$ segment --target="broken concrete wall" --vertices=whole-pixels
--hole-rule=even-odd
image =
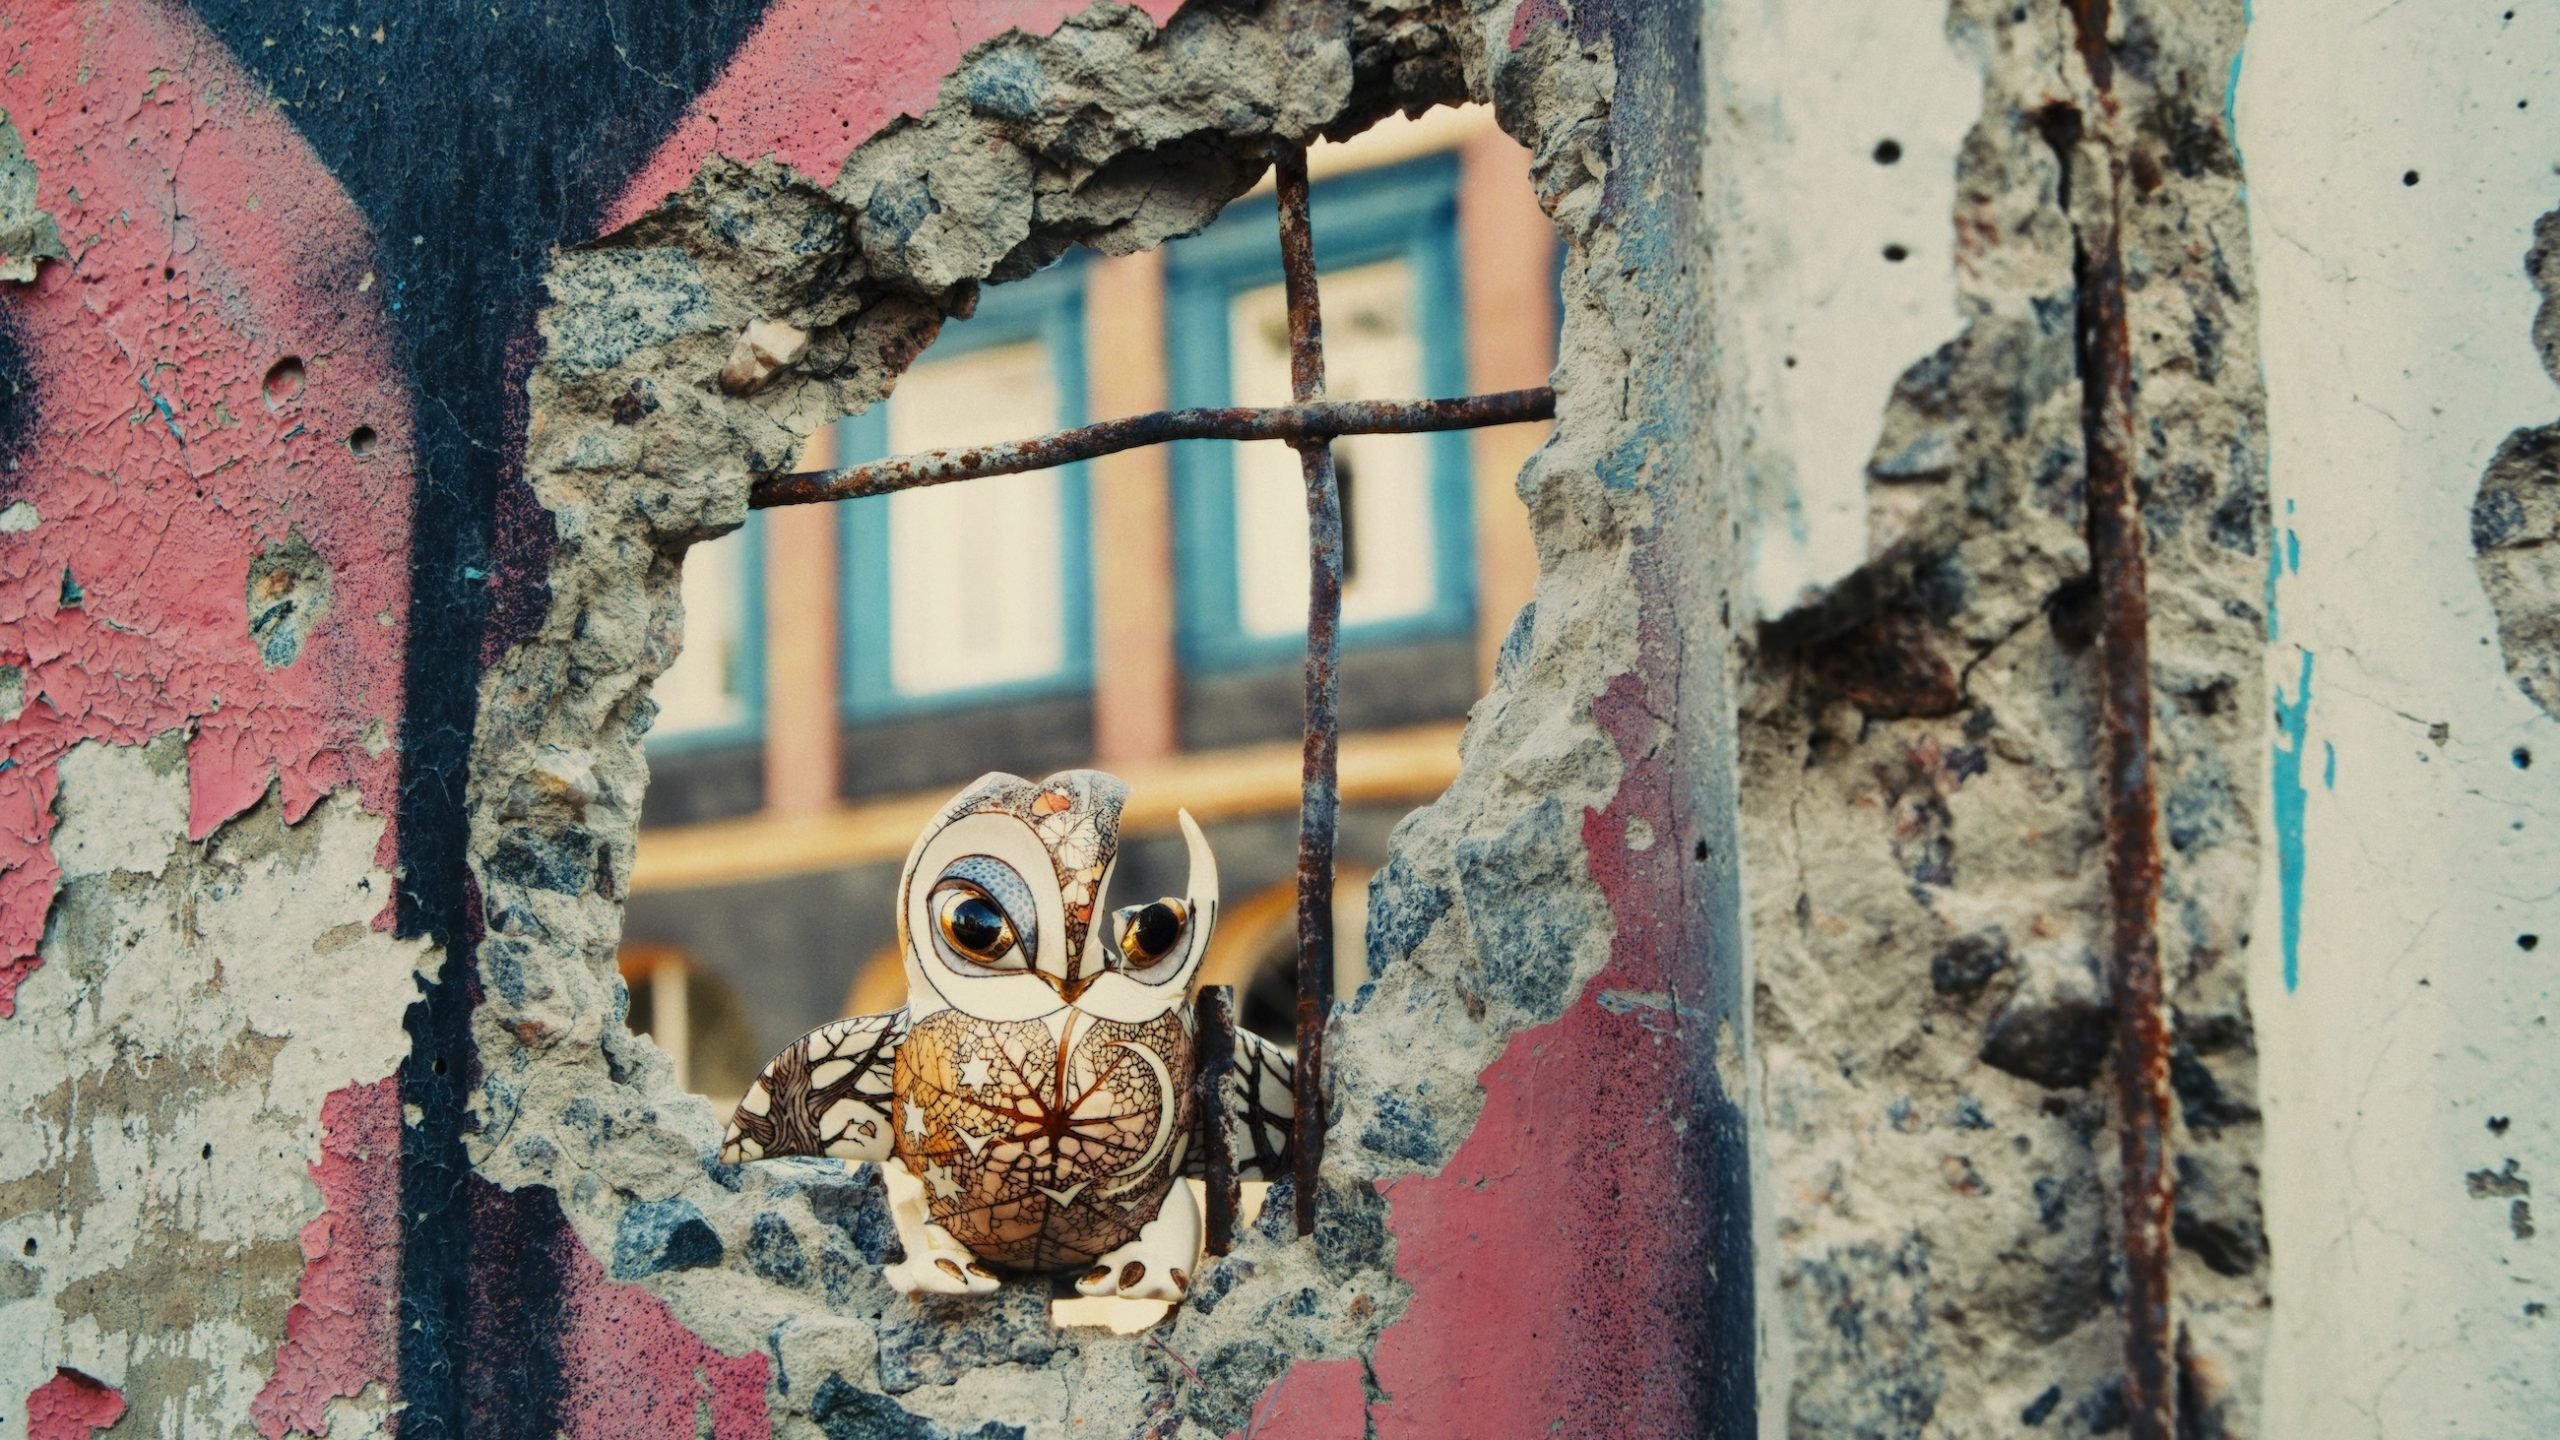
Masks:
[[[142,1424],[167,1433],[1441,1433],[1515,1422],[1620,1432],[1754,1425],[1724,570],[1731,524],[1700,447],[1697,36],[1614,6],[1111,6],[884,17],[785,3],[689,26],[621,6],[532,25],[498,11],[299,18],[291,27],[253,6],[68,7],[13,35],[21,62],[2,91],[35,179],[12,167],[9,233],[60,219],[66,249],[11,298],[8,534],[55,630],[93,616],[107,644],[193,648],[231,668],[113,670],[153,711],[103,709],[27,625],[19,835],[6,920],[25,931],[11,976],[43,1030],[26,1096],[44,1127],[13,1152],[7,1363],[30,1425]],[[1572,247],[1560,433],[1524,480],[1545,535],[1544,603],[1518,626],[1451,799],[1410,823],[1375,901],[1390,941],[1332,1045],[1341,1115],[1313,1243],[1274,1220],[1149,1339],[1051,1331],[1039,1297],[919,1307],[888,1294],[873,1270],[887,1241],[874,1185],[835,1166],[728,1169],[711,1158],[717,1122],[624,1027],[610,960],[643,784],[648,683],[681,643],[675,579],[686,545],[736,524],[748,480],[786,465],[801,435],[877,399],[976,284],[1019,276],[1076,242],[1126,252],[1202,225],[1267,164],[1271,144],[1473,98],[1496,103]],[[161,464],[202,510],[133,507],[219,579],[98,567],[146,456],[93,453],[103,434],[173,452]],[[116,327],[165,303],[179,265],[222,261],[197,307],[143,339]],[[170,188],[228,123],[255,132],[216,197]],[[217,1208],[174,1161],[183,1136],[199,1163],[259,1165]],[[315,738],[258,729],[262,685],[322,718]],[[300,297],[342,329],[307,344],[271,316]],[[58,323],[118,384],[52,365]],[[338,502],[383,526],[361,551],[332,522]],[[270,476],[282,504],[247,507],[221,487]],[[194,339],[217,319],[250,329],[239,354]],[[129,196],[80,167],[101,154],[134,172]],[[114,1176],[170,1192],[133,1219]],[[203,602],[165,618],[127,603],[155,594]],[[753,326],[774,340],[718,380]],[[243,513],[254,544],[206,544]]]
[[[0,26],[0,275],[0,375],[0,1008],[0,1094],[33,1122],[0,1134],[0,1426],[208,1433],[695,1435],[2106,1433],[2123,1422],[2093,633],[2073,261],[2110,159],[2122,161],[2177,1081],[2178,1291],[2199,1433],[2394,1433],[2439,1412],[2480,1433],[2529,1433],[2546,1313],[2529,1188],[2548,1166],[2546,802],[2547,445],[2548,181],[2524,127],[2553,56],[2509,18],[2463,32],[2399,6],[2371,54],[2425,65],[2333,93],[2334,15],[2260,21],[2224,0],[2134,6],[2114,19],[2116,152],[2057,122],[2099,113],[2062,7],[1367,3],[669,7],[296,13],[210,0],[60,7]],[[1522,474],[1542,568],[1445,799],[1408,820],[1370,894],[1374,975],[1336,1018],[1333,1144],[1318,1236],[1288,1235],[1283,1202],[1150,1338],[1054,1330],[1036,1292],[952,1308],[887,1293],[877,1185],[835,1165],[718,1166],[715,1117],[624,1024],[611,958],[645,779],[648,684],[680,645],[679,566],[821,422],[877,401],[950,313],[1076,243],[1124,253],[1200,226],[1286,142],[1467,98],[1494,104],[1567,246],[1558,432]]]
[[[2103,1433],[2125,1423],[2107,889],[2103,860],[2097,602],[2086,530],[2075,239],[2105,199],[2106,158],[2055,120],[2101,113],[2064,7],[2003,2],[1919,17],[1848,6],[1825,18],[1743,6],[1724,15],[1723,195],[1725,367],[1764,615],[1744,654],[1743,814],[1763,1098],[1770,1402],[1802,1434]],[[2178,1320],[2197,1355],[2203,1403],[2236,1433],[2254,1432],[2268,1283],[2258,1178],[2257,1065],[2247,982],[2263,813],[2264,417],[2239,157],[2221,109],[2243,27],[2236,1],[2133,8],[2123,15],[2114,88],[2131,137],[2124,217],[2143,520],[2149,531],[2153,717],[2166,872],[2160,927],[2175,1019]],[[1810,64],[1771,65],[1771,34],[1810,24],[1832,45]]]
[[[1086,1422],[1159,1434],[1235,1432],[1263,1406],[1313,1406],[1383,1433],[1439,1434],[1468,1412],[1494,1425],[1685,1429],[1703,1412],[1737,1433],[1751,1424],[1749,1292],[1706,1283],[1700,1240],[1742,1255],[1740,1120],[1711,1064],[1735,1066],[1729,768],[1711,738],[1729,731],[1721,612],[1683,607],[1722,584],[1713,537],[1729,526],[1694,443],[1698,375],[1681,361],[1698,316],[1687,288],[1636,283],[1694,246],[1695,39],[1596,12],[1574,21],[1277,4],[1252,12],[1193,6],[1165,25],[1110,7],[972,52],[931,110],[854,149],[833,185],[713,156],[683,192],[555,266],[543,361],[532,374],[528,477],[557,524],[546,616],[485,681],[473,796],[490,1002],[478,1012],[475,1173],[518,1195],[555,1194],[568,1227],[722,1353],[772,1358],[776,1414],[909,1416],[963,1434],[991,1421],[1049,1434]],[[1233,1256],[1206,1265],[1192,1301],[1150,1339],[1047,1335],[1038,1303],[1015,1296],[988,1313],[906,1301],[873,1274],[882,1226],[874,1193],[824,1167],[729,1169],[708,1163],[717,1121],[622,1030],[610,963],[640,800],[647,680],[666,664],[679,627],[675,563],[685,545],[740,523],[749,479],[784,466],[812,426],[873,402],[979,281],[1017,277],[1077,243],[1119,254],[1198,228],[1259,175],[1270,145],[1358,127],[1384,109],[1492,98],[1571,246],[1559,433],[1523,482],[1546,543],[1541,594],[1472,730],[1451,797],[1407,822],[1373,901],[1376,974],[1335,1029],[1336,1146],[1316,1240],[1288,1237],[1281,1207]],[[1563,1313],[1603,1273],[1627,1319],[1575,1325]],[[735,1264],[759,1248],[820,1257],[817,1270]],[[745,342],[757,329],[810,337],[795,358]]]

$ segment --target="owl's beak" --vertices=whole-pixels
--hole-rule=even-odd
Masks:
[[[1057,992],[1065,1003],[1073,1004],[1078,998],[1099,976],[1100,971],[1081,974],[1071,981],[1067,977],[1042,970],[1033,972],[1042,982]]]

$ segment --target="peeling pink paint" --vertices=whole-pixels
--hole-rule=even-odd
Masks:
[[[400,712],[411,483],[408,399],[369,264],[373,242],[356,208],[264,93],[189,14],[165,3],[38,5],[0,35],[0,104],[16,124],[69,254],[8,294],[36,399],[11,498],[34,506],[40,523],[0,541],[0,662],[24,669],[25,711],[0,727],[0,1018],[12,1015],[60,875],[49,847],[58,758],[82,739],[132,743],[175,730],[187,733],[191,780],[188,837],[201,839],[278,785],[287,820],[298,820],[329,791],[354,783],[370,809],[387,811],[395,776],[389,745],[365,746],[368,721],[386,742]],[[298,529],[329,568],[331,602],[290,663],[269,669],[251,636],[246,574],[254,557]],[[306,378],[267,395],[269,367],[294,356]],[[347,439],[361,425],[379,437],[369,456],[356,456]]]
[[[1698,1203],[1681,1180],[1681,1128],[1689,1118],[1681,1013],[1666,993],[1686,856],[1677,842],[1628,849],[1629,822],[1642,817],[1663,838],[1682,835],[1658,721],[1636,677],[1621,674],[1593,704],[1594,719],[1614,738],[1629,767],[1608,810],[1586,813],[1583,835],[1592,872],[1618,921],[1610,961],[1558,1021],[1519,1032],[1481,1077],[1487,1100],[1473,1131],[1440,1174],[1387,1183],[1398,1273],[1415,1291],[1402,1317],[1382,1335],[1373,1360],[1378,1385],[1388,1398],[1370,1409],[1378,1438],[1687,1435],[1697,1427],[1683,1315],[1695,1312],[1700,1284]]]
[[[29,1440],[87,1440],[94,1432],[113,1426],[123,1415],[127,1405],[119,1391],[73,1368],[58,1368],[54,1377],[28,1395],[26,1434]]]
[[[562,1230],[559,1245],[564,1301],[563,1335],[559,1347],[564,1395],[561,1411],[568,1440],[696,1440],[699,1420],[707,1414],[712,1440],[762,1440],[773,1431],[765,1400],[771,1365],[762,1351],[734,1357],[707,1345],[682,1324],[668,1304],[637,1283],[614,1282],[573,1232]]]
[[[1568,25],[1571,18],[1562,0],[1525,0],[1515,12],[1507,43],[1512,50],[1518,50],[1536,29],[1543,25]]]
[[[371,1382],[395,1385],[400,1231],[398,1221],[401,1109],[397,1078],[334,1090],[323,1103],[323,1156],[308,1168],[322,1195],[323,1211],[300,1232],[305,1268],[272,1376],[249,1407],[257,1429],[270,1440],[292,1433],[327,1435],[326,1406],[331,1399],[359,1394]]]
[[[898,116],[929,109],[943,81],[970,47],[1012,28],[1044,35],[1087,6],[1087,0],[1023,0],[998,5],[952,0],[875,0],[856,5],[836,0],[775,0],[711,86],[693,101],[680,124],[628,184],[603,227],[607,232],[625,226],[689,183],[704,161],[716,153],[749,163],[767,156],[824,184],[832,181],[853,149]],[[1137,0],[1137,6],[1161,27],[1182,0]]]
[[[1228,1440],[1365,1440],[1368,1423],[1368,1404],[1363,1368],[1356,1358],[1297,1364],[1274,1382],[1254,1408],[1246,1429]]]

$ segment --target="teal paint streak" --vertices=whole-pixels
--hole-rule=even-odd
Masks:
[[[2286,573],[2298,573],[2300,566],[2300,546],[2298,535],[2288,528],[2278,531],[2271,527],[2267,571],[2264,590],[2264,605],[2267,638],[2271,644],[2281,638],[2277,589],[2280,578]],[[2287,516],[2294,512],[2294,502],[2288,498],[2284,506]]]
[[[2280,624],[2278,606],[2278,583],[2283,570],[2282,550],[2272,537],[2269,542],[2263,606],[2265,617],[2266,638],[2272,644],[2280,638]]]
[[[2239,156],[2238,131],[2236,116],[2236,103],[2247,47],[2246,41],[2247,31],[2254,26],[2254,0],[2244,0],[2242,11],[2243,40],[2235,50],[2228,68],[2223,114],[2227,135],[2231,136],[2235,156]]]
[[[2324,741],[2324,755],[2323,782],[2324,790],[2334,793],[2336,787],[2337,769],[2337,754],[2333,743]]]
[[[2302,774],[2312,693],[2313,653],[2304,649],[2295,698],[2288,704],[2280,685],[2275,696],[2276,741],[2273,751],[2273,812],[2278,852],[2283,984],[2289,994],[2298,987],[2299,951],[2305,859],[2305,812],[2307,796]],[[2334,754],[2331,750],[2327,783],[2334,785]]]

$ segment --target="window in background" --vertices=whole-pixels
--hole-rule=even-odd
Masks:
[[[1081,688],[1090,683],[1089,542],[1084,474],[1077,465],[845,503],[845,707],[858,720]],[[1081,267],[1070,261],[1031,279],[985,290],[975,318],[952,324],[884,404],[844,422],[844,462],[1023,437],[1083,422]]]
[[[682,647],[676,659],[651,688],[659,713],[647,741],[661,755],[681,749],[752,741],[761,734],[763,698],[762,647],[761,520],[752,514],[740,531],[692,546],[683,562],[681,588],[684,610]]]
[[[1456,163],[1444,156],[1327,181],[1311,194],[1327,355],[1327,396],[1337,399],[1392,399],[1464,393],[1464,348],[1455,233]],[[1293,657],[1303,643],[1308,583],[1304,489],[1297,454],[1283,445],[1195,442],[1175,447],[1184,658],[1203,666],[1265,663]],[[1334,447],[1345,518],[1345,643],[1466,632],[1473,619],[1471,480],[1465,434],[1343,436]],[[1269,200],[1240,204],[1203,235],[1168,250],[1171,371],[1176,405],[1285,404],[1291,399],[1284,297]]]

